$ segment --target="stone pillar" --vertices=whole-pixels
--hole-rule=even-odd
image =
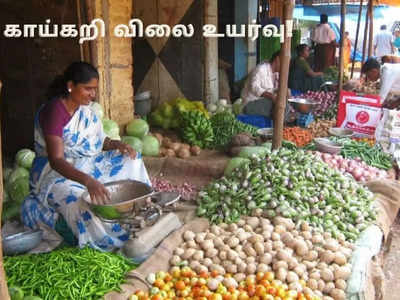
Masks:
[[[99,18],[104,21],[106,30],[104,38],[99,37],[94,41],[92,55],[93,64],[97,67],[100,75],[99,90],[99,102],[103,107],[105,112],[105,116],[117,122],[122,129],[127,123],[133,119],[134,110],[133,99],[134,94],[132,77],[133,73],[132,40],[129,38],[119,38],[114,36],[113,30],[116,25],[121,24],[127,24],[132,17],[133,7],[133,0],[121,0],[117,1],[105,0],[92,0],[90,6],[88,6],[89,11],[88,15],[94,18]]]

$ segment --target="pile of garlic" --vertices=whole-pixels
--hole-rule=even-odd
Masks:
[[[297,230],[292,220],[279,217],[274,218],[272,222],[262,217],[244,217],[236,224],[229,224],[212,225],[207,232],[195,233],[187,230],[183,235],[184,243],[175,250],[170,262],[172,266],[187,264],[197,272],[205,271],[209,272],[216,271],[222,275],[230,272],[237,283],[245,279],[249,275],[259,272],[274,272],[275,278],[284,284],[287,284],[289,289],[318,296],[325,300],[345,300],[346,281],[351,273],[351,266],[348,262],[352,252],[352,244],[344,240],[336,240],[328,233],[322,234],[314,230],[304,221]]]

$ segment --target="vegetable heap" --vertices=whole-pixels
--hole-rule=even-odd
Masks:
[[[257,131],[257,128],[239,121],[235,117],[235,115],[229,112],[221,112],[217,113],[210,118],[215,138],[212,147],[218,149],[222,148],[228,145],[231,141],[233,137],[241,133],[246,132],[255,135]]]
[[[152,126],[156,126],[161,127],[164,129],[174,129],[181,127],[180,119],[182,111],[183,112],[197,111],[202,113],[208,118],[209,115],[207,110],[201,101],[192,101],[182,98],[178,98],[171,101],[165,102],[158,107],[155,111],[151,113],[149,121]]]
[[[3,169],[3,179],[4,187],[3,199],[4,205],[2,213],[2,222],[18,217],[20,212],[20,208],[25,198],[25,197],[29,195],[29,172],[32,166],[33,162],[35,158],[35,154],[32,150],[28,149],[22,149],[17,152],[15,159],[15,165],[13,169],[7,167]]]
[[[392,168],[392,159],[390,155],[383,152],[379,145],[371,146],[365,142],[360,142],[353,140],[349,138],[345,138],[331,137],[330,139],[335,142],[339,143],[343,145],[343,147],[340,153],[344,158],[355,159],[359,159],[363,161],[368,165],[381,169],[386,170]],[[316,150],[314,143],[311,143],[305,147],[308,150]]]
[[[330,136],[329,131],[330,128],[335,127],[336,123],[336,120],[317,120],[313,122],[307,127],[311,130],[312,137],[326,137]]]
[[[154,300],[169,299],[208,299],[212,300],[235,299],[253,299],[264,299],[271,300],[279,298],[280,299],[315,300],[319,297],[307,297],[302,293],[291,290],[281,284],[276,280],[272,272],[263,273],[261,272],[243,279],[239,284],[231,277],[218,274],[218,272],[201,272],[197,273],[186,267],[181,268],[175,267],[169,273],[161,272],[154,274],[150,274],[147,279],[153,286],[148,293],[141,291],[137,291],[134,295],[130,296],[129,300],[146,300],[150,299]]]
[[[124,274],[135,267],[123,257],[112,253],[100,252],[90,248],[79,249],[77,248],[65,248],[65,249],[53,251],[49,253],[18,256],[12,257],[5,257],[4,262],[8,285],[13,286],[20,286],[26,295],[38,295],[44,299],[54,300],[57,299],[97,299],[111,291],[120,291],[119,285],[124,282]]]
[[[241,218],[238,223],[214,225],[204,232],[195,233],[187,230],[183,235],[184,243],[174,250],[174,255],[170,260],[170,265],[187,265],[197,272],[217,272],[222,275],[230,274],[232,282],[235,286],[246,278],[259,272],[265,274],[273,271],[278,284],[286,284],[289,289],[310,296],[315,295],[321,297],[329,295],[335,299],[345,299],[346,281],[351,273],[351,266],[349,262],[352,252],[352,244],[343,239],[339,240],[333,239],[329,233],[321,234],[304,222],[296,228],[292,220],[276,216],[272,221],[261,217],[259,212],[257,216]]]
[[[213,223],[225,222],[230,223],[238,221],[241,215],[248,215],[253,209],[260,208],[266,210],[268,218],[280,215],[293,219],[297,221],[305,220],[322,231],[331,233],[335,237],[344,235],[348,240],[355,240],[360,232],[376,218],[373,206],[373,194],[365,188],[361,186],[353,179],[333,170],[324,163],[316,160],[314,156],[301,150],[297,151],[282,148],[272,152],[265,161],[259,157],[252,158],[250,164],[244,164],[231,174],[209,184],[199,195],[197,212],[198,216],[206,217]]]
[[[305,129],[298,127],[285,127],[283,131],[283,138],[288,141],[295,143],[297,147],[302,147],[308,144],[312,141],[313,137],[312,133],[309,129]]]
[[[308,91],[308,92],[297,97],[299,98],[303,98],[307,99],[312,100],[317,103],[318,103],[313,109],[313,115],[317,117],[322,117],[327,111],[330,108],[335,105],[336,99],[336,92],[313,91],[312,91]],[[336,113],[335,113],[333,117],[336,117]]]
[[[351,160],[353,159],[346,159],[339,155],[333,155],[326,153],[315,152],[315,155],[320,158],[331,167],[339,171],[344,174],[347,173],[351,174],[357,182],[358,181],[364,182],[366,181],[384,179],[389,177],[388,173],[384,170],[369,166],[363,161],[360,159]]]

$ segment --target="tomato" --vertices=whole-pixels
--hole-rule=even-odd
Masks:
[[[267,289],[267,293],[274,296],[277,294],[277,289],[274,287],[270,287]]]
[[[259,284],[256,288],[256,295],[259,296],[263,296],[266,292],[266,288],[264,286],[260,285]]]
[[[168,272],[164,278],[164,282],[168,282],[172,281],[173,278],[172,277]]]
[[[261,281],[265,275],[263,272],[257,272],[256,277],[257,281]]]
[[[221,294],[216,293],[214,294],[208,299],[213,300],[223,300],[223,298]]]
[[[249,300],[249,296],[245,293],[240,293],[239,297],[238,295],[238,300]]]
[[[251,283],[252,284],[248,284],[247,287],[248,295],[250,296],[254,296],[256,291],[255,285]]]
[[[206,280],[209,276],[208,272],[204,271],[201,271],[199,275],[200,278],[205,278]]]
[[[216,277],[220,274],[215,270],[213,270],[211,273],[211,277]]]
[[[230,294],[227,294],[223,295],[223,300],[232,300],[232,295]]]
[[[161,279],[156,279],[154,283],[153,282],[153,286],[154,286],[161,289],[165,284],[163,280]]]
[[[274,273],[272,272],[266,272],[264,278],[265,279],[271,282],[272,281],[275,279]]]
[[[158,294],[153,296],[152,295],[151,300],[162,300],[163,298]]]
[[[181,281],[177,281],[175,284],[175,289],[181,291],[185,289],[186,287],[186,285],[184,281],[180,280]]]

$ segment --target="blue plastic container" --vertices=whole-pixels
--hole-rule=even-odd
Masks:
[[[273,127],[273,123],[272,119],[263,116],[257,115],[238,115],[236,119],[243,123],[244,123],[260,128],[269,128]]]

